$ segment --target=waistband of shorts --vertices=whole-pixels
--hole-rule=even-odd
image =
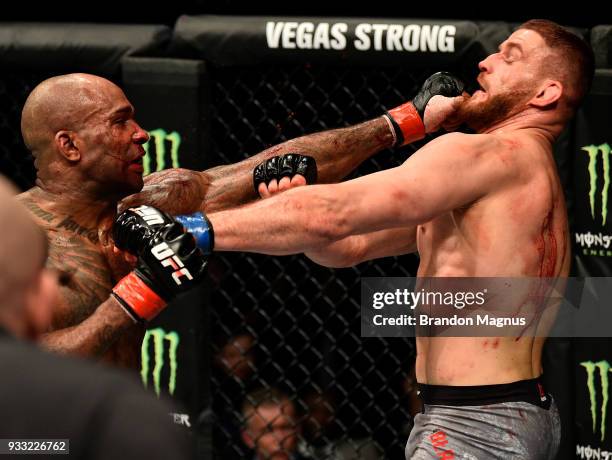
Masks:
[[[551,396],[546,393],[541,377],[502,384],[471,386],[451,386],[418,384],[419,395],[424,404],[431,405],[470,406],[484,405],[508,402],[526,402],[547,409],[551,406]]]

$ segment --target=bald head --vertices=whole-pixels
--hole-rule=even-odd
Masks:
[[[22,136],[27,147],[40,161],[49,151],[56,133],[61,130],[78,130],[93,115],[100,109],[109,96],[109,92],[120,90],[110,81],[94,75],[77,73],[52,77],[40,83],[29,95],[22,110],[21,126]]]
[[[14,197],[17,191],[5,179],[0,176],[0,311],[20,306],[23,295],[28,286],[40,272],[45,263],[47,248],[47,242],[45,234],[34,222],[25,208],[20,205]]]

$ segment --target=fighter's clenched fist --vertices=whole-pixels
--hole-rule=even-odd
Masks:
[[[113,295],[122,305],[128,314],[136,321],[150,320],[165,308],[166,304],[179,294],[192,288],[202,280],[207,260],[198,247],[193,236],[185,230],[183,226],[167,215],[151,207],[142,206],[136,209],[129,209],[116,218],[114,230],[115,243],[120,249],[132,252],[138,255],[138,264],[135,270],[121,280],[113,289]]]
[[[426,80],[413,100],[391,110],[384,115],[390,124],[395,138],[395,146],[402,146],[423,138],[425,134],[437,131],[442,128],[446,121],[453,113],[463,98],[464,83],[456,77],[447,72],[437,72]]]
[[[254,168],[253,175],[253,179],[255,190],[264,198],[269,196],[277,192],[286,190],[293,187],[315,183],[317,179],[317,166],[314,157],[293,153],[280,156],[275,156],[261,163]]]

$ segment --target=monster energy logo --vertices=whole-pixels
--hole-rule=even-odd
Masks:
[[[587,152],[589,159],[588,169],[590,182],[589,195],[589,199],[592,218],[595,220],[596,209],[595,200],[597,192],[598,172],[597,166],[599,154],[601,153],[603,168],[603,186],[601,192],[601,213],[602,225],[606,225],[607,215],[608,193],[610,182],[610,153],[612,148],[606,143],[598,146],[592,145],[582,147],[583,151]]]
[[[597,408],[597,393],[595,379],[596,370],[598,370],[601,389],[601,405],[599,409],[600,425],[600,438],[603,442],[606,434],[606,429],[607,407],[609,399],[609,381],[610,365],[607,361],[603,360],[598,362],[586,361],[579,364],[586,369],[587,375],[587,387],[589,392],[590,406],[593,433],[597,434],[597,421],[598,417]]]
[[[168,143],[170,146],[170,156],[172,167],[176,168],[179,167],[179,149],[181,142],[181,135],[175,131],[169,133],[162,129],[154,129],[156,130],[149,131],[150,139],[144,146],[146,153],[143,162],[144,175],[147,175],[151,173],[151,158],[152,154],[150,150],[150,145],[153,143],[155,147],[156,171],[160,171],[166,168],[166,147]]]
[[[177,359],[177,351],[180,340],[179,335],[175,332],[167,332],[161,328],[154,328],[146,331],[143,341],[141,351],[141,376],[144,386],[147,387],[149,378],[151,361],[154,363],[152,374],[153,385],[156,393],[159,397],[161,385],[162,372],[167,358],[169,363],[168,385],[167,390],[170,395],[174,394],[178,366]],[[151,338],[153,346],[153,359],[151,359],[149,348]]]

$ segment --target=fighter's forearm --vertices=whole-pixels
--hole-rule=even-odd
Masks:
[[[280,195],[237,208],[210,214],[208,217],[214,229],[215,250],[256,252],[274,255],[285,255],[310,251],[333,242],[346,236],[344,212],[339,201],[335,199],[334,190],[340,185],[316,185],[289,190]]]
[[[93,314],[78,325],[43,334],[39,341],[43,346],[53,351],[60,353],[99,357],[128,329],[134,326],[133,322],[122,309],[117,300],[110,296],[106,301],[99,306]]]
[[[125,198],[119,205],[120,210],[143,204],[154,206],[174,215],[193,213],[197,211],[213,212],[237,206],[258,198],[253,186],[253,169],[262,162],[271,157],[293,152],[313,156],[317,161],[319,182],[333,182],[338,181],[347,175],[366,159],[382,149],[389,147],[393,144],[393,136],[388,124],[383,117],[349,127],[321,132],[290,140],[237,163],[220,166],[200,172],[179,168],[168,169],[149,175],[145,180],[145,186],[141,192]]]
[[[293,139],[273,147],[238,163],[216,167],[202,172],[202,211],[213,212],[237,206],[255,198],[252,176],[254,167],[271,157],[292,152],[313,156],[317,162],[319,183],[337,182],[346,176],[360,164],[378,151],[393,146],[393,136],[385,119],[381,117],[354,126],[316,133]]]

